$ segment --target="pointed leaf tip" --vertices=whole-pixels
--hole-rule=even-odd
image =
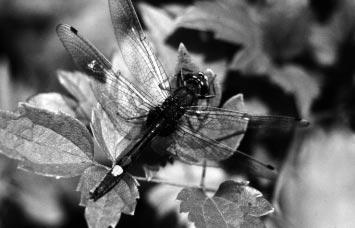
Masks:
[[[179,44],[178,50],[179,52],[182,51],[186,51],[187,53],[187,50],[185,46],[181,41]]]

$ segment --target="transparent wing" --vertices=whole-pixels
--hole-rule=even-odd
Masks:
[[[305,127],[303,126],[308,126],[309,123],[305,120],[293,117],[277,115],[255,115],[243,112],[218,108],[209,106],[190,106],[187,110],[184,116],[183,120],[184,120],[183,124],[187,125],[196,131],[202,131],[206,132],[211,131],[218,131],[219,126],[223,126],[222,129],[230,127],[231,128],[238,127],[238,123],[242,126],[247,123],[247,128],[273,128],[278,129],[282,131],[289,131],[293,129],[298,126]]]
[[[164,139],[173,143],[166,149],[171,153],[177,156],[183,160],[194,162],[206,159],[216,161],[223,160],[234,154],[238,159],[238,166],[244,164],[248,169],[256,174],[268,177],[272,176],[273,168],[270,166],[254,159],[248,155],[237,150],[240,142],[247,128],[275,128],[283,130],[292,130],[296,125],[306,126],[307,122],[296,118],[284,116],[265,116],[251,115],[247,113],[206,106],[190,106],[179,124],[177,130],[171,135]],[[262,174],[265,170],[265,175]]]
[[[111,120],[119,130],[130,131],[125,127],[123,130],[121,120],[140,125],[144,122],[144,118],[153,106],[153,101],[149,99],[146,94],[131,83],[119,73],[113,72],[111,64],[91,43],[79,35],[76,29],[68,25],[57,25],[57,34],[67,50],[71,55],[78,67],[90,76],[97,80],[94,81],[94,92],[97,99],[108,115]]]
[[[170,89],[169,80],[161,64],[153,52],[147,40],[147,38],[141,26],[131,1],[129,0],[109,0],[110,12],[116,38],[125,62],[131,73],[134,76],[135,84],[144,88],[150,98],[159,103],[163,102],[169,95]]]
[[[214,140],[207,138],[200,134],[194,132],[190,129],[184,126],[178,126],[177,128],[169,137],[173,138],[172,143],[167,150],[174,155],[188,161],[195,162],[205,159],[214,161],[218,161],[223,160],[229,157],[234,153],[233,149],[229,147]]]
[[[207,138],[212,139],[218,142],[227,146],[233,150],[237,149],[246,131],[248,124],[249,120],[240,116],[236,115],[236,113],[230,110],[226,110],[222,109],[205,106],[193,106],[189,107],[187,111],[179,123],[179,125],[185,128],[194,133],[199,134]]]
[[[205,159],[212,161],[219,161],[224,160],[228,158],[233,155],[236,156],[238,162],[235,164],[240,168],[247,168],[249,172],[269,178],[273,178],[276,173],[272,166],[268,165],[256,160],[248,155],[240,151],[231,148],[224,144],[192,131],[188,128],[183,126],[179,126],[172,134],[166,137],[161,136],[156,139],[162,142],[167,141],[173,142],[167,147],[167,151],[177,157],[181,160],[187,162],[197,163]]]

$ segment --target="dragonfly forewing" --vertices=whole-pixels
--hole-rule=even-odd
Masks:
[[[59,37],[79,68],[81,69],[90,76],[95,79],[93,83],[93,87],[94,93],[98,101],[102,106],[111,120],[115,124],[118,129],[126,133],[130,132],[131,129],[124,125],[133,125],[134,124],[141,126],[144,122],[144,116],[147,116],[149,110],[153,108],[156,102],[150,99],[145,92],[135,85],[131,83],[121,74],[114,72],[110,63],[91,43],[79,35],[78,31],[69,25],[59,25],[57,28],[57,32]]]
[[[171,91],[168,77],[164,70],[162,65],[152,50],[151,46],[147,39],[147,37],[142,28],[139,21],[131,1],[127,0],[109,0],[110,12],[116,38],[125,62],[135,80],[135,84],[140,85],[154,101],[156,105],[164,101],[169,95]]]

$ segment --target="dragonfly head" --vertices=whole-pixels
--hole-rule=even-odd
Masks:
[[[208,78],[203,72],[199,72],[197,73],[186,73],[181,75],[181,81],[183,82],[179,83],[189,88],[193,91],[195,92],[196,96],[200,99],[212,98],[214,95],[210,93],[210,86]]]

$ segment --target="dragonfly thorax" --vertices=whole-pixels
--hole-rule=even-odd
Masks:
[[[174,93],[163,102],[163,104],[153,109],[149,112],[146,124],[147,124],[147,127],[151,127],[159,122],[163,121],[163,124],[161,125],[161,129],[159,133],[161,135],[167,135],[174,131],[177,123],[179,122],[180,118],[184,115],[186,111],[186,107],[193,105],[197,102],[197,97],[189,88],[185,87],[180,87],[182,88],[177,89]]]
[[[210,86],[208,81],[208,77],[203,73],[201,72],[197,72],[199,73],[188,73],[182,74],[179,84],[186,87],[195,93],[197,97],[204,98],[210,95]]]

